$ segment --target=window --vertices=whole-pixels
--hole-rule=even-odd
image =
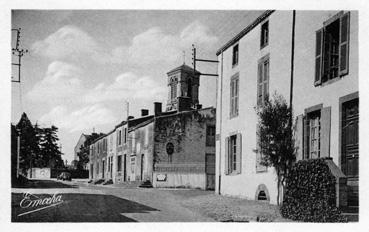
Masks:
[[[239,56],[239,45],[237,44],[233,47],[232,60],[232,66],[236,66],[238,64]]]
[[[121,145],[122,143],[122,131],[120,130],[118,130],[117,138],[118,142],[118,145]]]
[[[215,146],[215,126],[211,125],[208,125],[206,129],[206,146]]]
[[[328,81],[344,75],[348,73],[349,39],[349,13],[340,12],[325,23],[324,27],[320,29],[316,32],[316,41],[315,64],[315,79],[314,84],[319,85]]]
[[[225,173],[228,174],[240,174],[241,172],[241,134],[236,134],[230,136],[226,138],[226,157],[225,162],[226,160]]]
[[[120,155],[118,156],[117,165],[117,170],[118,172],[122,171],[122,155]]]
[[[172,163],[172,158],[174,151],[174,144],[170,142],[169,143],[168,142],[166,146],[166,150],[168,157],[168,162],[171,163]]]
[[[263,23],[261,27],[260,45],[260,47],[261,49],[268,45],[269,34],[269,30],[268,21],[267,21]]]
[[[264,101],[268,98],[269,92],[269,55],[267,55],[259,60],[258,64],[258,68],[257,87],[257,104],[258,106],[263,105]]]
[[[323,157],[329,157],[330,149],[330,128],[331,120],[330,122],[331,112],[331,107],[327,107],[323,108],[319,105],[315,107],[311,107],[313,110],[305,110],[303,136],[304,136],[303,149],[303,159],[311,159]]]
[[[127,141],[127,128],[124,128],[124,142],[126,145]]]
[[[239,93],[239,75],[237,74],[231,78],[230,89],[230,101],[231,99],[230,106],[230,116],[231,118],[236,116],[238,115],[239,103],[238,105]]]
[[[177,79],[173,77],[171,78],[170,89],[170,95],[172,96],[170,96],[172,100],[176,99],[177,95]]]
[[[131,173],[134,174],[135,172],[135,159],[136,161],[135,157],[131,157]]]
[[[306,123],[306,131],[307,141],[305,149],[306,149],[305,157],[303,158],[307,159],[314,158],[319,158],[320,156],[320,149],[321,143],[320,145],[321,131],[321,120],[320,110],[309,113],[307,116]]]
[[[256,172],[258,173],[262,172],[266,172],[268,169],[268,167],[264,165],[263,166],[262,160],[263,162],[264,155],[261,151],[261,149],[259,143],[260,142],[259,131],[256,136],[257,136],[257,149],[255,150],[256,154]],[[259,129],[259,126],[258,127]]]

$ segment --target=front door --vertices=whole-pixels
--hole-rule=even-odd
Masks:
[[[127,178],[126,179],[127,173],[127,168],[126,159],[126,155],[124,155],[123,162],[123,169],[124,167],[123,176],[123,181],[125,182]]]
[[[102,164],[102,179],[104,179],[105,175],[104,176],[105,172],[105,162],[103,159]]]
[[[141,165],[140,169],[141,167],[140,171],[141,181],[143,181],[144,177],[143,179],[144,169],[144,154],[142,154],[141,157]]]
[[[341,164],[342,170],[347,177],[348,193],[348,206],[358,207],[359,191],[358,192],[359,173],[359,108],[359,104],[358,98],[350,101],[343,103],[342,108],[342,151]]]
[[[206,189],[213,190],[215,189],[215,155],[213,154],[206,154],[205,166],[206,178]]]

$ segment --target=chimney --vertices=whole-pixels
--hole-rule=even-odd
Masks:
[[[154,102],[154,115],[157,116],[161,115],[162,111],[162,103],[160,102]]]
[[[149,110],[147,109],[141,109],[141,116],[143,117],[149,115]]]

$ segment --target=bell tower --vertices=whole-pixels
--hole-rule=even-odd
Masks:
[[[199,94],[199,82],[200,74],[201,73],[184,64],[172,70],[167,73],[168,77],[168,98],[166,107],[166,111],[181,111],[185,110],[196,109],[199,104],[198,96]]]

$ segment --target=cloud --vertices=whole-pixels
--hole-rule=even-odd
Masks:
[[[128,61],[134,65],[155,65],[164,63],[169,64],[178,63],[182,58],[182,51],[189,50],[192,44],[194,44],[205,49],[212,49],[218,41],[217,37],[210,34],[209,29],[204,25],[198,21],[195,21],[186,27],[177,35],[166,34],[160,27],[154,27],[134,37],[131,44],[128,48],[125,48],[128,54],[126,57],[129,57]],[[120,53],[121,55],[125,53]]]
[[[40,82],[36,83],[27,95],[29,99],[35,102],[44,103],[51,105],[57,105],[69,103],[89,104],[110,101],[118,101],[123,99],[144,100],[161,100],[165,98],[166,86],[162,85],[149,76],[139,76],[132,72],[128,72],[118,75],[111,83],[107,82],[102,82],[90,89],[84,87],[82,80],[86,80],[84,70],[74,65],[56,60],[49,65],[45,76]]]
[[[152,78],[148,76],[144,76],[140,77],[131,72],[127,72],[120,75],[115,78],[114,82],[108,85],[101,83],[87,93],[84,97],[84,101],[88,103],[102,102],[106,101],[127,99],[146,100],[162,100],[165,96],[166,91],[166,87],[161,85]]]
[[[99,104],[94,104],[71,112],[64,106],[59,105],[51,109],[51,111],[44,115],[39,119],[40,123],[50,125],[52,124],[62,129],[66,129],[70,132],[80,131],[95,127],[95,126],[113,123],[117,121],[117,119],[110,110],[106,108]]]
[[[79,60],[89,58],[99,63],[105,64],[106,63],[116,63],[120,61],[120,59],[115,57],[115,55],[108,52],[99,44],[89,34],[77,27],[72,25],[66,25],[61,28],[43,40],[37,41],[33,44],[31,48],[34,53],[55,60],[66,59]]]
[[[91,36],[86,32],[75,26],[71,25],[64,26],[43,40],[35,42],[32,46],[32,51],[35,53],[53,60],[70,59],[74,61],[78,61],[86,59],[91,59],[99,64],[118,63],[123,63],[136,66],[167,64],[178,63],[182,58],[182,51],[186,50],[189,51],[193,43],[205,50],[210,51],[218,41],[217,37],[211,34],[208,27],[198,21],[194,21],[177,34],[168,34],[159,27],[153,27],[144,32],[133,37],[130,45],[120,45],[111,50],[107,50],[104,46],[100,44]]]
[[[81,77],[83,73],[81,69],[74,65],[63,62],[58,61],[54,61],[49,65],[44,78],[39,82],[34,85],[30,92],[28,92],[27,97],[34,101],[45,103],[56,104],[73,100],[74,97],[85,91],[82,85]]]

